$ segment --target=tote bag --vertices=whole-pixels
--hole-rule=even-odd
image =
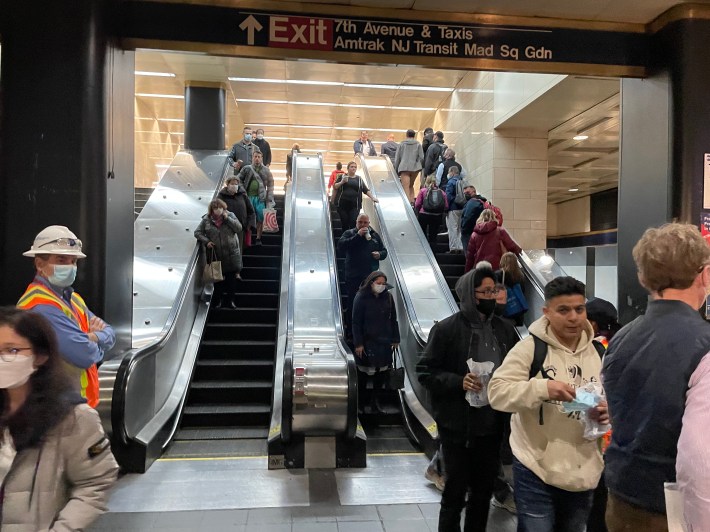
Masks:
[[[224,280],[224,277],[222,272],[221,261],[217,260],[216,252],[214,248],[210,248],[208,255],[208,259],[203,272],[203,278],[204,282],[220,282]]]
[[[267,208],[263,210],[264,215],[264,219],[263,232],[268,233],[275,233],[279,231],[278,223],[276,216],[276,210],[272,208]]]
[[[520,284],[516,283],[513,287],[506,287],[507,297],[506,307],[504,312],[504,316],[509,317],[514,316],[522,312],[526,312],[529,307],[526,299],[522,291]]]

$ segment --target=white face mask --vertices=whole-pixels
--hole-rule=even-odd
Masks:
[[[257,139],[262,140],[264,137],[264,135],[262,134],[257,134],[256,137]]]
[[[224,212],[222,208],[217,208],[213,210],[213,214],[216,216],[222,216],[223,212]]]
[[[35,356],[33,355],[29,356],[19,355],[9,363],[0,359],[0,389],[16,388],[25,384],[36,370],[34,366]]]
[[[228,188],[228,191],[233,193],[237,191],[238,186],[235,184],[230,184],[232,185],[228,185],[227,190]]]
[[[379,294],[383,292],[386,288],[386,285],[384,284],[373,284],[372,287],[373,292],[377,294]]]

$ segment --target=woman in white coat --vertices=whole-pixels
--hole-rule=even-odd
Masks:
[[[3,488],[1,527],[3,532],[60,531],[85,530],[105,509],[109,489],[116,479],[118,468],[97,414],[73,389],[64,372],[53,328],[45,318],[34,312],[8,307],[0,308],[0,472]]]

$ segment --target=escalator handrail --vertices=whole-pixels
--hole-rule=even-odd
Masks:
[[[144,359],[157,356],[167,343],[176,330],[175,325],[180,312],[190,290],[192,280],[199,262],[200,245],[197,241],[189,260],[174,302],[163,328],[156,338],[148,345],[130,350],[125,353],[116,372],[111,405],[111,424],[115,443],[127,444],[129,439],[125,424],[125,409],[128,384],[132,375],[134,368]],[[213,197],[217,195],[231,167],[227,162],[226,156],[222,175]]]
[[[409,202],[405,198],[406,194],[398,179],[396,180],[402,201],[408,203],[405,211],[413,229],[420,242],[427,242],[422,246],[423,252],[431,266],[435,278],[451,310],[451,314],[458,312],[459,308],[453,297],[446,281],[418,221],[415,216],[414,210],[409,207]],[[401,287],[406,285],[403,277],[402,268],[396,253],[389,253],[391,239],[388,233],[382,209],[379,203],[374,203],[373,207],[377,213],[380,223],[381,236],[388,250],[388,257],[393,266],[393,270],[398,281],[397,285]],[[408,290],[400,290],[407,314],[407,318],[421,348],[426,345],[428,336],[423,331],[416,317],[415,308]],[[367,158],[358,155],[360,166],[362,167],[368,183],[373,184],[367,166]],[[382,155],[377,157],[384,160],[388,168],[390,176],[394,175],[394,170],[390,158]]]
[[[544,287],[546,283],[534,266],[532,261],[524,250],[518,257],[518,261],[526,276],[530,281],[534,289],[539,293],[540,297],[544,300]]]

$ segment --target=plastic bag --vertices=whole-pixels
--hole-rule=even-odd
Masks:
[[[494,363],[489,361],[483,362],[475,362],[471,359],[467,359],[467,364],[469,368],[469,371],[480,378],[483,386],[480,392],[468,391],[466,393],[466,399],[472,407],[480,408],[489,404],[487,393],[487,386],[494,368]]]
[[[590,410],[595,407],[604,400],[604,391],[602,387],[599,383],[589,383],[582,388],[576,389],[576,397],[573,401],[563,403],[563,412],[580,412],[580,420],[584,428],[583,437],[588,440],[592,441],[602,437],[610,430],[611,425],[607,424],[601,424],[597,421],[592,419],[589,414]]]

